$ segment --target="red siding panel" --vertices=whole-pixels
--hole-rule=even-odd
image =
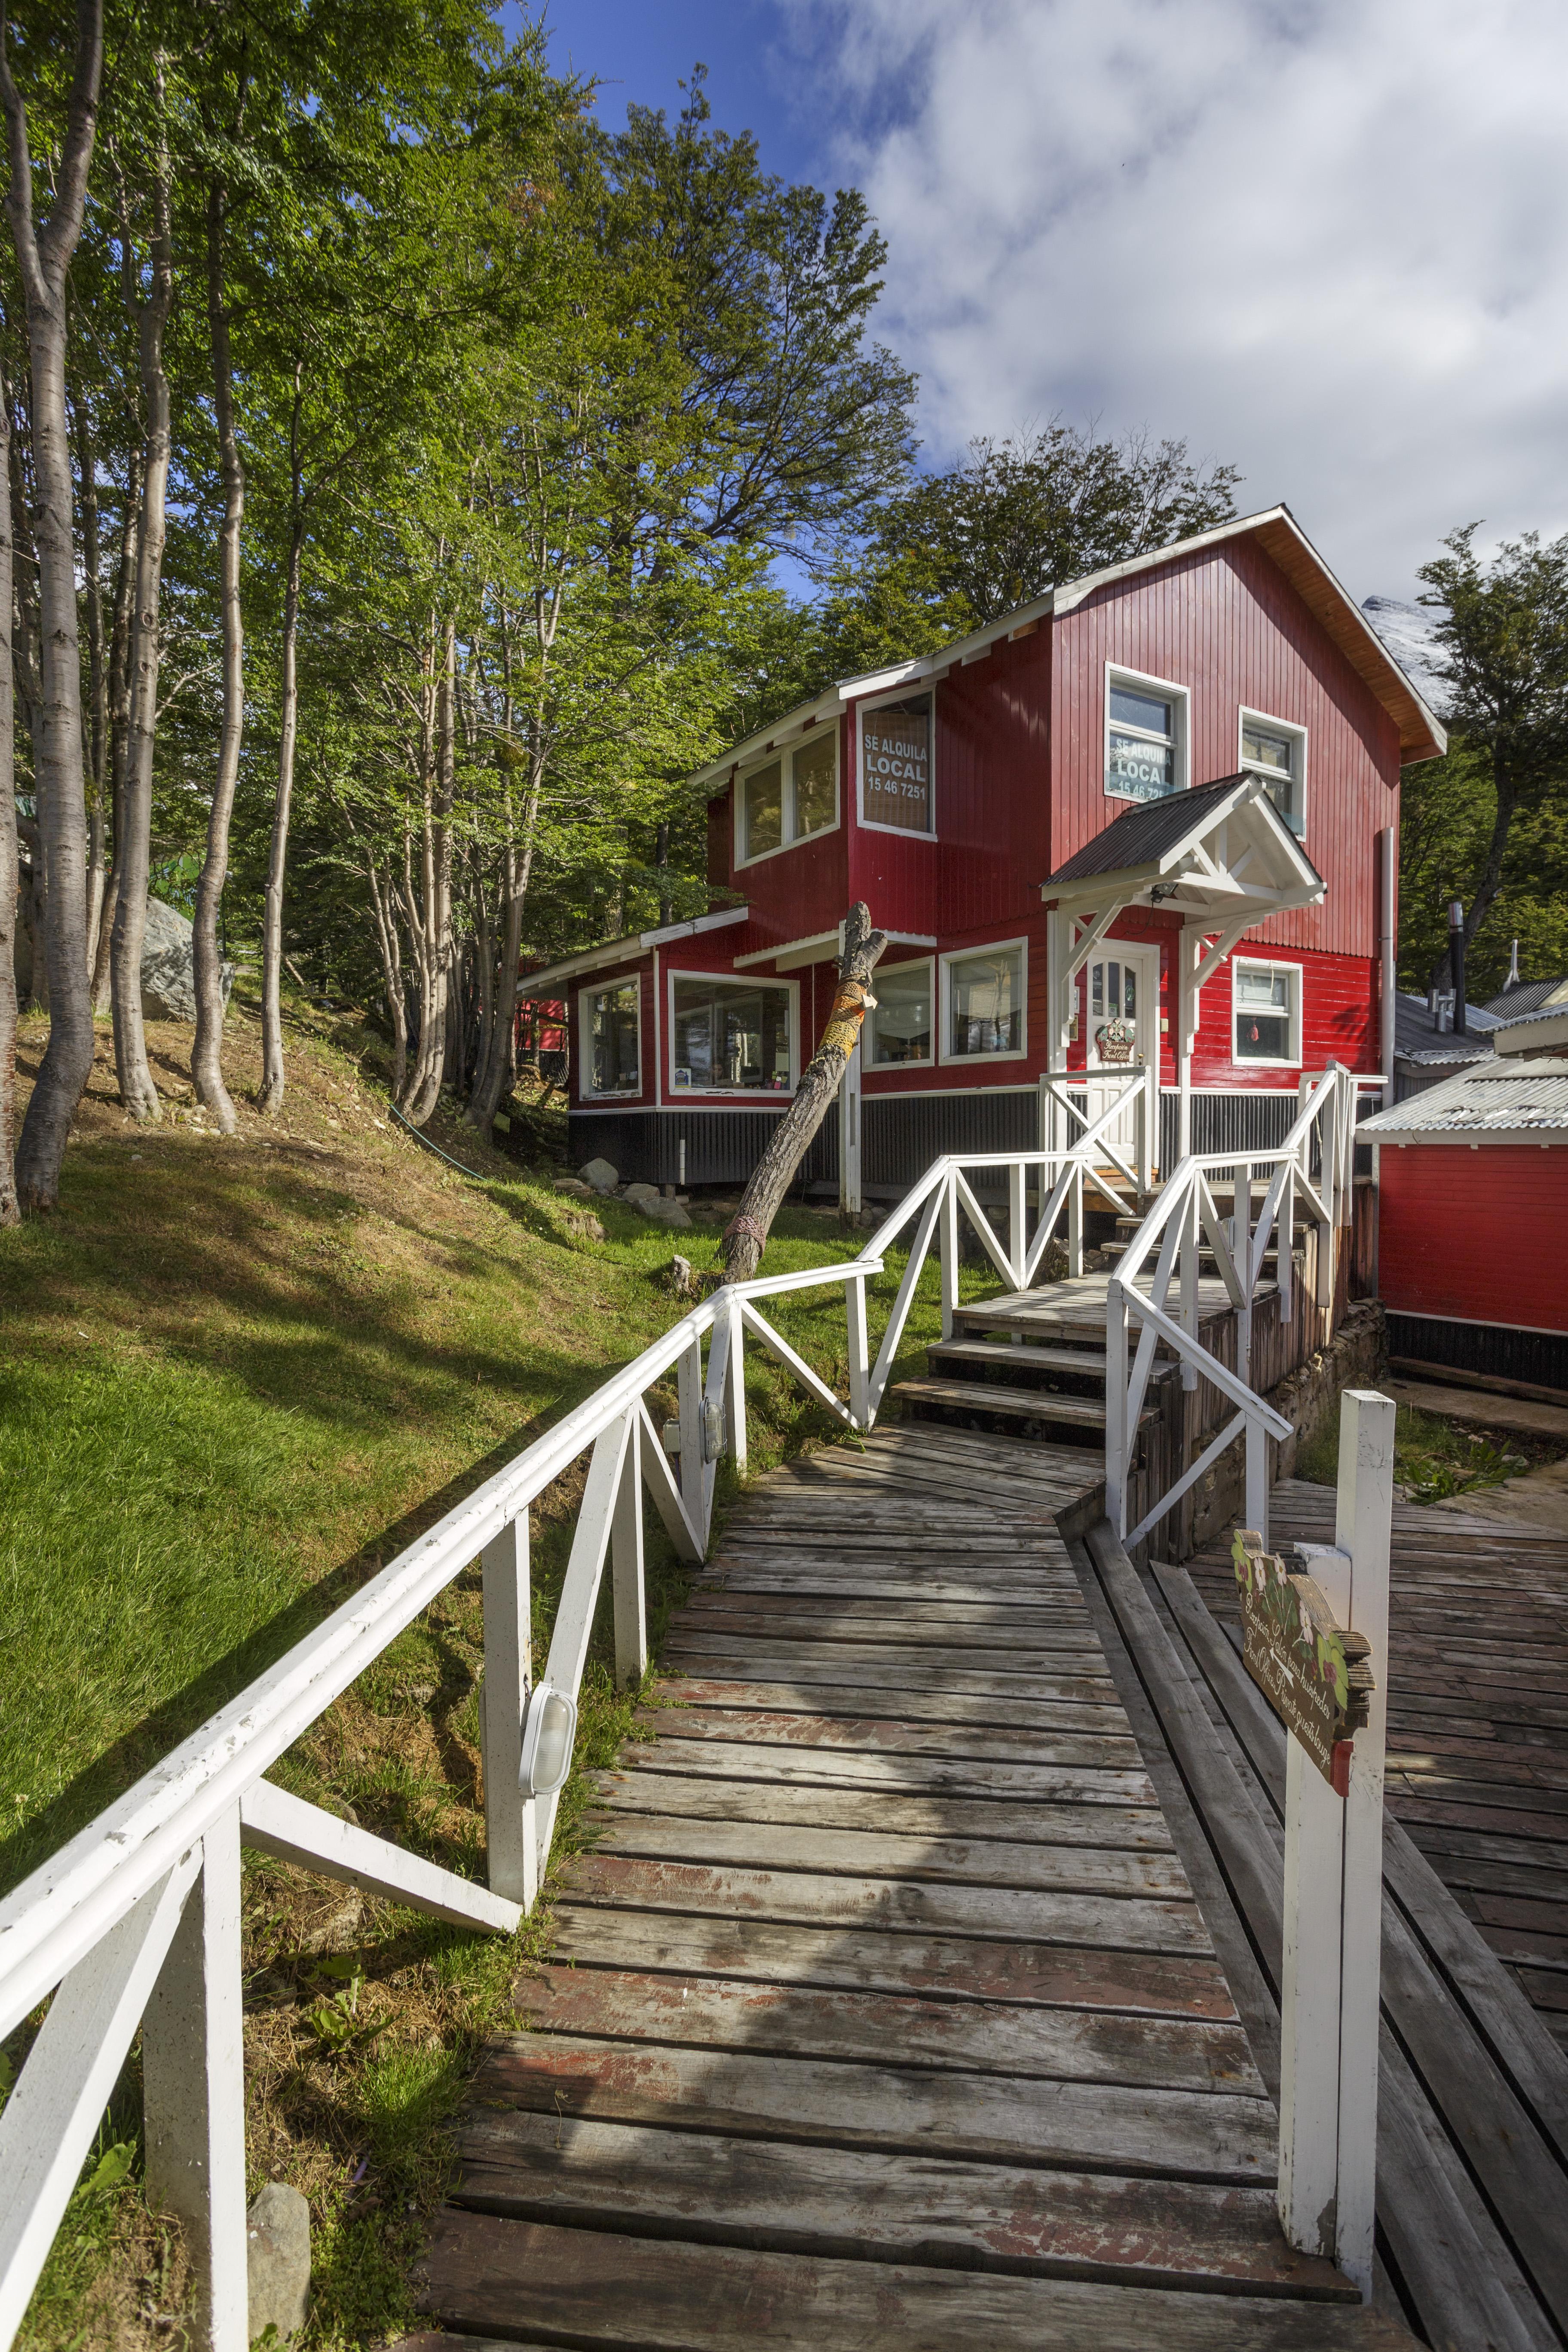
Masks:
[[[1380,1155],[1379,1293],[1389,1310],[1568,1333],[1568,1255],[1562,1237],[1568,1229],[1568,1141],[1543,1147],[1420,1145],[1384,1148]]]

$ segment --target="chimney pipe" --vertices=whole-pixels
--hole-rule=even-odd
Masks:
[[[1465,954],[1464,913],[1462,902],[1456,898],[1449,902],[1449,960],[1454,995],[1453,1030],[1456,1034],[1467,1034],[1467,1013],[1465,985]]]
[[[1516,938],[1512,940],[1510,970],[1504,984],[1505,992],[1521,985],[1519,967],[1519,941]]]

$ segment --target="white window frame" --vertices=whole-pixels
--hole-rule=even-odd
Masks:
[[[909,959],[900,963],[877,966],[872,979],[872,993],[876,994],[878,982],[882,977],[925,968],[930,972],[932,1004],[932,1051],[922,1056],[910,1056],[899,1062],[879,1062],[871,1055],[862,1054],[863,1074],[896,1074],[901,1070],[932,1067],[937,1058],[936,1047],[940,1034],[941,1009],[938,1000],[940,982],[934,957],[927,955]],[[869,1017],[874,1043],[876,1016],[874,1011]],[[961,1056],[963,1061],[984,1057]]]
[[[760,864],[840,829],[842,819],[842,761],[838,722],[836,719],[809,729],[736,771],[733,816],[736,870]],[[832,740],[834,759],[834,814],[831,822],[803,835],[795,831],[796,811],[794,763],[795,753],[824,740]],[[784,835],[779,846],[752,855],[748,854],[744,786],[749,779],[777,759],[781,766],[781,819]]]
[[[933,843],[939,839],[937,825],[936,687],[916,680],[857,705],[855,715],[855,756],[857,792],[857,824],[861,830],[874,830],[905,840]],[[866,719],[880,709],[916,698],[923,693],[929,698],[931,709],[930,782],[931,831],[920,832],[867,818],[864,812],[864,730]]]
[[[974,1067],[1026,1058],[1028,1050],[1028,939],[1024,937],[982,941],[947,952],[938,957],[940,996],[939,1016],[940,1062],[943,1066]],[[952,1013],[948,970],[952,964],[1016,949],[1021,952],[1020,988],[1021,1037],[1019,1046],[980,1054],[954,1053],[952,1048]]]
[[[608,980],[596,982],[579,989],[580,1064],[584,1082],[580,1090],[580,1099],[605,1102],[634,1100],[648,1091],[643,1033],[643,994],[641,971],[637,971]],[[637,1032],[638,1083],[635,1089],[615,1089],[601,1093],[593,1085],[594,1052],[592,1007],[596,999],[605,993],[616,992],[632,986],[637,992]]]
[[[1248,762],[1242,745],[1245,730],[1249,722],[1291,739],[1295,746],[1299,766],[1292,778],[1299,796],[1300,827],[1289,825],[1289,818],[1285,820],[1295,839],[1306,839],[1309,735],[1306,727],[1243,705],[1238,710],[1237,731],[1237,771],[1271,780],[1278,772]]]
[[[1230,959],[1231,992],[1229,1056],[1233,1067],[1242,1069],[1278,1068],[1301,1069],[1304,1015],[1304,968],[1300,962],[1282,959],[1235,955]],[[1236,977],[1240,970],[1258,970],[1272,973],[1283,972],[1293,975],[1289,1026],[1290,1052],[1287,1057],[1237,1056],[1236,1049],[1236,1026],[1240,1011]]]
[[[800,983],[793,979],[686,968],[669,971],[667,976],[667,1032],[669,1043],[668,1097],[670,1101],[721,1096],[728,1099],[760,1103],[790,1101],[798,1088],[801,1065]],[[763,986],[787,990],[790,1001],[790,1076],[788,1089],[709,1085],[687,1087],[677,1083],[675,1051],[676,1030],[675,987],[677,981],[699,982],[714,988],[752,989]]]
[[[1176,780],[1171,793],[1158,796],[1164,799],[1188,788],[1191,782],[1191,689],[1174,682],[1135,671],[1120,663],[1108,661],[1104,667],[1101,775],[1103,797],[1121,799],[1131,807],[1152,804],[1147,797],[1115,791],[1110,782],[1110,737],[1111,730],[1110,703],[1113,686],[1135,692],[1148,692],[1169,699],[1173,707],[1173,742]]]

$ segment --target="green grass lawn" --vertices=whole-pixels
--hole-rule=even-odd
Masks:
[[[1561,1458],[1563,1448],[1552,1441],[1506,1431],[1476,1431],[1412,1405],[1400,1403],[1395,1410],[1395,1487],[1406,1499],[1426,1503],[1497,1486],[1521,1476],[1537,1465]],[[1340,1428],[1337,1414],[1321,1433],[1298,1454],[1294,1475],[1311,1483],[1337,1485]]]
[[[602,1205],[603,1243],[573,1233],[550,1166],[523,1171],[454,1121],[434,1131],[488,1181],[453,1175],[387,1121],[373,1039],[299,1011],[291,1041],[290,1093],[277,1123],[243,1112],[237,1139],[205,1132],[181,1087],[182,1032],[152,1034],[168,1122],[151,1132],[131,1127],[100,1066],[68,1158],[60,1215],[0,1237],[0,1628],[8,1675],[0,1734],[0,1872],[9,1887],[451,1506],[677,1319],[667,1272],[677,1247],[700,1269],[717,1263],[717,1228],[674,1236],[614,1200]],[[252,2184],[289,2178],[310,2197],[317,2266],[310,2346],[367,2345],[408,2321],[408,2265],[450,2169],[444,2132],[482,2033],[504,2018],[517,1967],[549,1943],[548,1906],[515,1942],[470,1937],[251,1856],[246,1871],[248,2125]],[[282,1761],[275,1778],[461,1871],[483,1874],[477,1700],[482,1657],[478,1570],[462,1576]],[[138,2085],[132,2063],[19,2341],[42,2352],[171,2342],[185,2280],[177,2235],[145,2213],[138,2189]],[[583,1769],[607,1762],[637,1723],[639,1696],[613,1689],[606,1622],[597,1629],[557,1853],[582,1840]],[[759,1348],[748,1349],[752,1468],[840,1433]],[[537,1654],[548,1641],[583,1465],[535,1507],[533,1547]],[[843,1393],[847,1366],[842,1289],[770,1307],[782,1332]],[[812,1211],[791,1208],[778,1219],[764,1274],[855,1255],[866,1238]],[[649,1514],[650,1628],[656,1643],[685,1582]],[[924,1276],[900,1360],[914,1367],[940,1325],[935,1265]],[[256,1060],[254,1026],[231,1022],[231,1084],[244,1085]],[[901,1255],[872,1299],[873,1334],[886,1322]]]

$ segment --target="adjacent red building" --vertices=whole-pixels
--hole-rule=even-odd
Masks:
[[[748,1171],[815,1045],[832,995],[838,923],[858,898],[890,939],[838,1125],[868,1192],[901,1190],[939,1150],[1026,1149],[1042,1139],[1044,1074],[1125,1067],[1130,1060],[1158,1069],[1163,1161],[1180,1150],[1279,1139],[1303,1073],[1332,1057],[1367,1073],[1387,1068],[1392,1042],[1394,884],[1401,765],[1442,752],[1444,730],[1286,510],[1279,507],[1063,586],[934,656],[841,681],[728,752],[693,781],[708,793],[710,914],[567,957],[522,984],[568,1000],[574,1149],[658,1182],[732,1181]],[[805,1172],[821,1182],[837,1176],[840,1134],[830,1121]]]

